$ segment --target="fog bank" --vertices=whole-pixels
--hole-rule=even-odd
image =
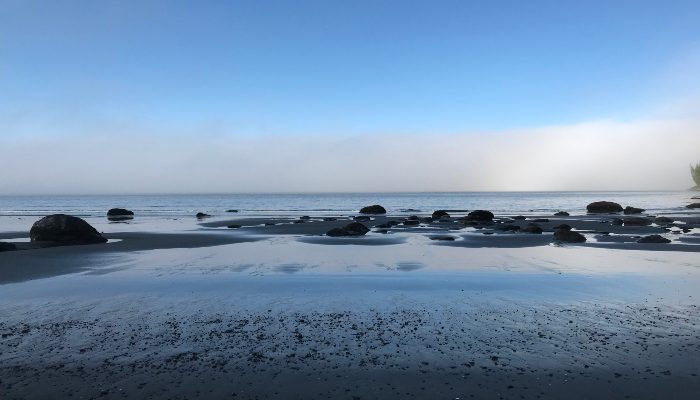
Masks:
[[[165,135],[133,130],[109,133],[83,132],[72,135],[0,135],[0,157],[4,171],[0,176],[0,194],[191,193],[357,191],[496,191],[575,190],[677,190],[693,186],[688,169],[689,163],[700,161],[700,121],[695,119],[621,123],[606,121],[514,131],[455,134],[393,134],[346,136],[337,134],[294,136],[251,136],[201,132],[196,135]]]

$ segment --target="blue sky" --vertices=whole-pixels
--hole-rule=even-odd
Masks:
[[[642,116],[664,99],[664,76],[669,63],[700,46],[700,2],[694,1],[435,1],[242,1],[113,1],[34,1],[0,0],[0,113],[39,121],[45,119],[57,130],[75,128],[76,121],[136,121],[167,130],[171,126],[206,126],[240,134],[423,132],[461,132],[521,128],[609,118],[622,120]]]
[[[128,142],[149,151],[131,153],[132,176],[121,185],[122,192],[338,190],[546,190],[621,188],[684,188],[688,163],[697,159],[700,100],[700,1],[94,1],[64,1],[0,0],[0,158],[19,175],[0,179],[5,193],[113,190],[100,184],[124,163],[124,153],[106,153],[110,143]],[[437,144],[423,165],[407,161],[380,180],[366,183],[372,168],[384,168],[387,151],[363,155],[367,171],[345,174],[351,184],[337,185],[322,170],[354,146],[372,146],[371,137],[389,147],[401,140],[404,153]],[[568,178],[545,176],[552,170],[572,171],[565,163],[578,155],[566,144],[584,137],[603,140],[613,134],[626,145],[644,142],[645,147],[628,151],[640,160],[662,146],[677,159],[664,159],[663,174],[657,165],[634,165],[616,175],[617,153],[583,144],[591,161],[607,166],[595,177],[585,159],[579,159],[580,186],[566,184]],[[516,158],[526,144],[533,150],[547,143],[561,143],[560,148],[547,147],[561,156],[561,166],[521,162],[523,175],[542,176],[539,180],[509,180],[505,170],[498,172],[499,153],[474,155],[473,144],[486,143]],[[481,168],[477,165],[441,159],[440,151],[459,142],[452,158],[465,154],[492,166],[493,176],[467,178],[457,173],[441,181],[430,177],[446,169]],[[94,157],[94,175],[82,185],[61,179],[86,173],[83,166],[51,158],[55,154],[77,150]],[[228,177],[219,184],[201,185],[201,179],[190,173],[192,164],[200,165],[199,177],[237,168],[257,170],[251,181]],[[274,167],[258,161],[261,156],[244,152],[247,146],[275,159]],[[408,170],[425,175],[423,180],[401,181]],[[215,155],[211,143],[243,160],[237,165],[226,152]],[[46,169],[53,171],[53,186],[41,186]],[[655,181],[634,180],[646,168]],[[154,159],[171,169],[168,180]],[[137,173],[149,177],[135,182]],[[283,170],[290,179],[278,179]],[[193,148],[204,145],[208,152]]]

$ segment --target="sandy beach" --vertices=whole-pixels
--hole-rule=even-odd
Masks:
[[[0,253],[0,386],[5,398],[319,398],[583,398],[693,398],[700,388],[700,314],[697,289],[700,285],[700,218],[692,212],[679,213],[663,223],[618,224],[619,215],[527,215],[496,215],[493,223],[464,225],[465,211],[431,222],[428,213],[417,213],[418,224],[404,214],[360,217],[372,230],[362,237],[328,237],[325,232],[352,222],[358,215],[266,217],[219,215],[204,219],[186,218],[137,224],[91,220],[109,241],[104,244],[45,248],[25,240],[27,231],[0,232],[0,241],[14,241],[19,250]],[[552,232],[563,223],[586,236],[586,243],[554,243]],[[534,223],[543,229],[542,235],[502,230],[503,225],[525,227]],[[657,233],[673,240],[667,244],[637,244],[638,238]]]

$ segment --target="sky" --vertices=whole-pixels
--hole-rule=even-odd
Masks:
[[[700,160],[700,2],[694,1],[283,1],[66,1],[0,0],[0,194],[168,193],[528,190],[676,190],[693,186],[687,166]]]

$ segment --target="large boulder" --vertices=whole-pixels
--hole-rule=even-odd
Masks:
[[[33,242],[44,242],[56,245],[76,245],[106,243],[107,239],[102,236],[97,230],[81,218],[63,214],[54,214],[43,218],[33,224],[30,230],[30,240]]]
[[[666,244],[671,242],[672,241],[659,235],[649,235],[637,240],[637,243],[643,243],[662,244]]]
[[[622,206],[618,203],[606,201],[597,201],[599,202],[594,202],[587,205],[587,213],[615,213],[622,212],[623,210]]]
[[[359,213],[366,214],[386,214],[386,210],[383,206],[379,205],[370,205],[372,206],[367,206],[362,208]]]
[[[627,215],[634,214],[640,214],[647,210],[639,208],[628,206],[622,211]]]
[[[700,208],[700,203],[693,203],[688,205],[685,207],[691,209],[696,209]]]
[[[341,228],[334,228],[330,230],[325,234],[328,236],[336,237],[351,236],[362,236],[371,230],[364,225],[358,222],[353,222]]]
[[[0,252],[8,251],[12,251],[17,250],[17,248],[15,244],[6,242],[0,242]]]
[[[559,242],[578,243],[586,242],[586,238],[581,234],[577,232],[573,231],[569,229],[559,229],[555,231],[553,236],[554,240]]]
[[[466,216],[466,220],[473,221],[492,221],[494,217],[494,215],[492,212],[484,210],[476,210],[471,212]]]

